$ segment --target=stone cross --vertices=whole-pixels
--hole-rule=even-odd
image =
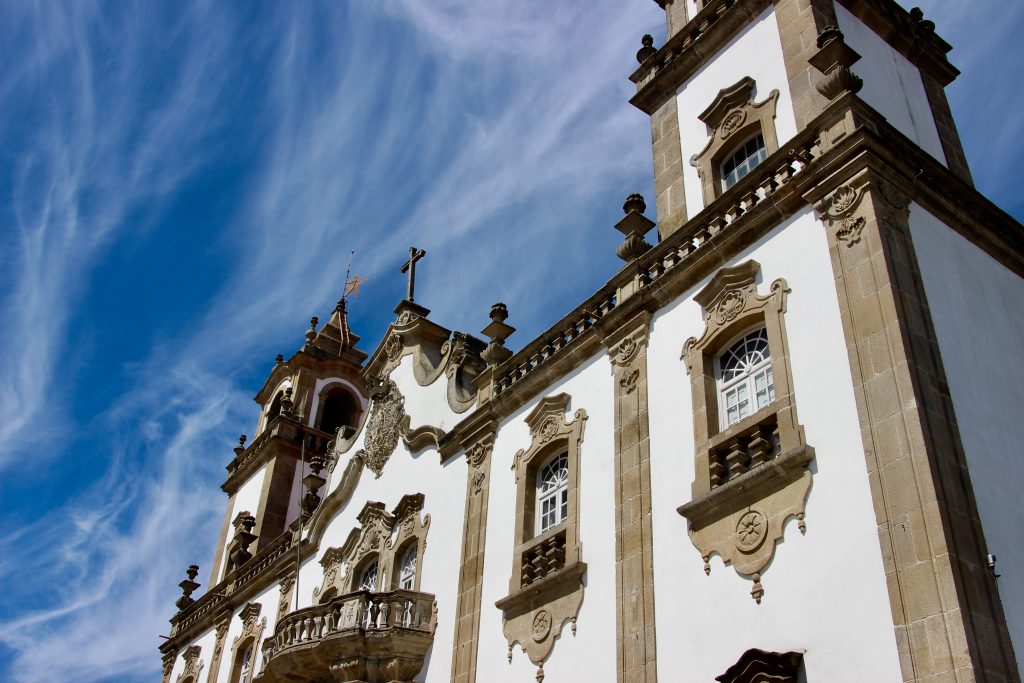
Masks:
[[[414,302],[415,272],[416,262],[425,256],[425,251],[414,247],[409,247],[409,260],[402,265],[400,272],[404,273],[408,272],[408,286],[407,301]]]

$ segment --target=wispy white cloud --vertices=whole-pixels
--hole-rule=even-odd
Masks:
[[[8,675],[16,681],[136,679],[156,674],[156,633],[164,632],[182,569],[192,560],[209,557],[224,500],[217,490],[229,434],[244,430],[253,416],[228,369],[275,340],[287,339],[302,312],[324,307],[336,293],[350,249],[359,249],[359,272],[381,282],[411,242],[431,247],[433,281],[425,279],[423,298],[446,324],[482,324],[491,299],[539,287],[537,255],[512,260],[500,244],[540,245],[559,232],[570,250],[562,255],[568,276],[587,256],[570,252],[588,238],[578,215],[608,187],[646,171],[646,121],[625,105],[630,56],[644,23],[657,21],[656,6],[640,12],[609,2],[588,8],[587,21],[510,2],[485,8],[476,3],[448,4],[429,17],[415,4],[388,6],[382,15],[354,5],[291,5],[272,18],[273,38],[247,36],[215,5],[188,6],[164,31],[178,47],[170,91],[157,103],[147,100],[142,52],[158,21],[139,7],[108,26],[92,5],[41,6],[18,17],[22,29],[41,36],[19,71],[0,84],[3,93],[71,71],[60,108],[22,158],[10,210],[19,227],[12,251],[19,276],[3,309],[16,316],[18,330],[44,330],[46,353],[35,356],[6,338],[2,412],[20,420],[5,422],[8,456],[24,452],[40,419],[55,420],[50,394],[72,314],[104,253],[137,226],[128,223],[142,205],[158,223],[165,199],[201,169],[222,116],[219,104],[246,65],[231,64],[232,40],[256,40],[266,75],[264,98],[251,113],[266,123],[234,217],[212,241],[232,251],[231,266],[198,323],[161,340],[128,375],[129,384],[94,417],[91,430],[106,430],[111,449],[99,455],[104,474],[96,484],[73,495],[64,505],[0,540],[0,578],[25,587],[23,595],[39,604],[19,607],[0,623],[0,641],[13,653]],[[118,43],[95,42],[95,32],[117,33]],[[613,208],[631,187],[622,187],[608,203]],[[345,40],[330,41],[335,26]]]
[[[350,249],[358,250],[357,270],[372,281],[357,306],[386,308],[404,249],[414,243],[429,250],[418,297],[442,324],[472,331],[482,328],[490,302],[505,297],[524,341],[608,277],[616,266],[612,225],[625,194],[651,185],[647,118],[627,105],[631,85],[626,80],[641,33],[659,31],[660,13],[655,3],[590,2],[584,9],[569,3],[386,0],[378,3],[293,3],[264,9],[272,15],[236,17],[219,2],[184,4],[161,16],[148,3],[114,13],[85,2],[4,7],[6,33],[30,35],[14,68],[0,73],[0,94],[5,100],[34,87],[51,88],[57,101],[12,166],[12,195],[0,199],[15,228],[4,236],[3,312],[10,322],[0,347],[0,468],[27,452],[42,424],[60,423],[53,399],[61,351],[69,347],[68,327],[103,257],[132,231],[164,220],[175,190],[196,178],[218,145],[216,133],[241,114],[258,120],[230,220],[203,242],[231,252],[228,271],[195,299],[207,302],[194,325],[172,331],[143,354],[114,399],[98,407],[88,428],[104,433],[110,449],[92,454],[103,476],[62,505],[0,539],[0,578],[23,591],[0,621],[0,641],[13,653],[7,676],[16,681],[153,679],[159,667],[156,634],[165,633],[181,572],[190,561],[209,562],[224,500],[217,490],[231,435],[249,428],[256,415],[232,369],[276,344],[297,343],[304,317],[329,306],[339,289]],[[159,94],[148,89],[154,39],[167,54],[168,84]],[[255,77],[259,73],[261,99],[228,106],[239,80]],[[0,129],[5,137],[23,129],[0,108]],[[54,458],[74,455],[53,447]]]

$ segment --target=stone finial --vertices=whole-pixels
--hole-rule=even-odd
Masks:
[[[306,492],[301,501],[302,512],[304,521],[309,519],[321,501],[319,490],[326,484],[326,479],[320,475],[325,465],[324,457],[318,454],[313,456],[309,463],[310,473],[305,476],[302,481],[306,488]]]
[[[179,583],[179,587],[183,590],[183,594],[175,603],[179,611],[184,609],[195,602],[191,595],[201,584],[195,581],[199,569],[198,565],[192,565],[188,566],[187,573],[188,578]]]
[[[232,568],[237,568],[254,557],[247,549],[257,537],[257,536],[251,532],[256,522],[255,517],[246,512],[241,514],[236,518],[235,523],[236,532],[230,547],[229,558]]]
[[[505,323],[508,316],[507,306],[500,302],[493,305],[490,312],[491,323],[482,330],[482,334],[488,336],[491,340],[486,349],[481,353],[481,357],[491,366],[498,365],[512,357],[512,352],[504,346],[505,340],[517,329]]]
[[[642,47],[636,54],[637,61],[642,65],[651,57],[657,53],[657,49],[653,47],[654,38],[649,34],[645,34],[642,38]]]
[[[242,434],[239,438],[238,443],[233,449],[236,455],[236,457],[241,455],[245,449],[245,445],[247,438],[246,434]]]
[[[318,316],[313,316],[310,321],[310,326],[305,335],[307,343],[312,343],[316,336],[316,327],[319,321]]]
[[[816,82],[816,89],[823,95],[831,100],[847,92],[857,93],[863,85],[863,80],[851,71],[850,67],[862,57],[845,43],[843,34],[838,27],[831,25],[825,27],[819,34],[817,40],[818,52],[809,59],[810,64],[825,75]]]
[[[643,238],[656,224],[642,214],[647,207],[641,194],[633,193],[628,196],[623,206],[625,216],[614,226],[627,237],[616,250],[617,255],[625,261],[634,260],[650,249],[651,245]]]
[[[913,7],[909,12],[911,19],[915,22],[916,32],[920,35],[926,35],[934,33],[935,25],[931,20],[924,19],[924,14],[920,7]]]
[[[284,356],[281,354],[277,354],[275,357],[275,363],[278,364],[282,364],[284,361]]]

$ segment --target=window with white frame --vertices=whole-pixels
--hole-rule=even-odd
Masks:
[[[408,548],[401,557],[399,568],[399,588],[406,590],[414,590],[417,568],[418,548],[416,543],[411,543]]]
[[[568,515],[568,453],[562,452],[552,458],[538,470],[537,481],[536,507],[537,513],[537,534],[541,533],[561,523]]]
[[[763,135],[759,133],[738,148],[723,164],[721,170],[723,189],[728,189],[734,185],[763,161],[767,158],[767,151]]]
[[[775,399],[775,392],[769,345],[765,328],[759,328],[746,334],[727,349],[719,358],[719,400],[721,423],[723,429],[767,406]]]
[[[378,563],[377,559],[373,559],[363,570],[360,576],[359,585],[359,590],[363,590],[371,592],[376,592],[378,572]]]

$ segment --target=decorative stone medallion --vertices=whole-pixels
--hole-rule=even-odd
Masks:
[[[762,512],[752,509],[741,515],[736,525],[737,549],[743,552],[751,552],[759,548],[766,538],[767,520]]]
[[[404,417],[404,400],[393,380],[386,379],[387,386],[386,391],[376,392],[367,422],[364,448],[357,453],[369,469],[379,478],[386,463],[396,448],[401,432],[401,424]]]
[[[544,609],[540,609],[534,616],[531,635],[534,641],[539,643],[546,639],[551,632],[552,618],[550,612]]]
[[[744,310],[745,304],[745,296],[742,290],[735,289],[727,292],[717,306],[717,323],[722,324],[734,320]]]
[[[720,134],[722,139],[726,139],[734,133],[743,125],[747,118],[746,113],[743,109],[736,109],[726,115],[720,129]]]

